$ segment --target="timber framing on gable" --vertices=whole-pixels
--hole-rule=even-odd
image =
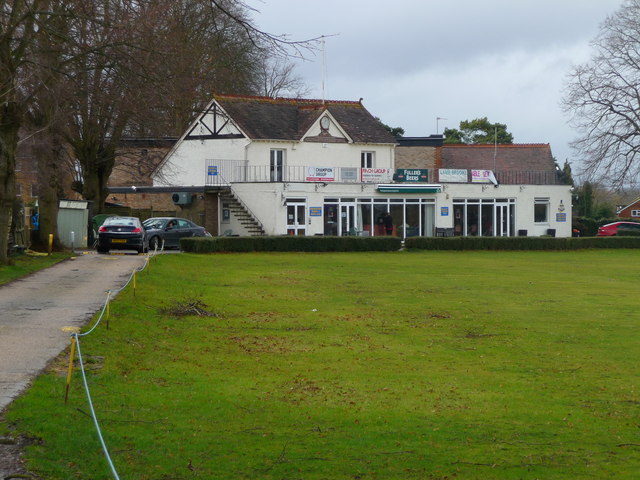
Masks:
[[[183,139],[188,140],[225,139],[241,138],[245,138],[241,133],[235,134],[230,133],[226,134],[221,133],[228,125],[233,123],[229,117],[214,101],[200,116],[187,133]],[[208,132],[209,133],[197,135],[192,133],[198,129]]]

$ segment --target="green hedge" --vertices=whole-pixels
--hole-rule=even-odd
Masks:
[[[625,236],[627,237],[615,236],[617,237],[575,237],[565,238],[543,237],[413,237],[406,239],[405,248],[410,249],[441,250],[571,250],[597,248],[640,248],[640,237]]]
[[[238,252],[285,252],[289,251],[308,252],[370,251],[396,251],[401,249],[401,239],[396,237],[369,237],[347,236],[342,237],[314,236],[262,236],[258,237],[223,237],[185,238],[181,239],[181,249],[186,252],[195,253]]]

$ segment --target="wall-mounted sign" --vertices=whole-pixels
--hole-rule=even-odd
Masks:
[[[308,167],[306,181],[312,181],[326,182],[335,180],[335,171],[334,167]]]
[[[441,207],[441,216],[449,216],[449,207],[448,207],[444,206],[446,207]]]
[[[309,207],[309,216],[312,217],[318,217],[322,216],[322,207]]]
[[[358,181],[358,170],[357,168],[353,168],[343,167],[341,170],[341,180],[345,182],[349,181],[349,182],[353,181],[354,182]]]
[[[216,166],[208,166],[207,168],[207,172],[208,176],[217,176],[218,174],[218,167]]]
[[[386,181],[389,181],[391,177],[391,170],[383,168],[360,168],[361,182],[369,182],[374,183]]]
[[[465,183],[468,181],[468,171],[465,169],[439,169],[438,172],[440,182]]]
[[[471,170],[472,179],[472,183],[492,183],[496,186],[498,183],[493,171],[489,170]]]
[[[399,182],[428,182],[428,169],[396,169],[396,172],[393,177],[393,180]]]
[[[556,213],[556,222],[562,223],[566,222],[567,218],[567,214],[565,213]]]

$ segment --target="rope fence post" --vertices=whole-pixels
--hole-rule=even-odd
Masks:
[[[105,311],[106,315],[106,327],[108,331],[110,327],[109,319],[110,321],[110,296],[111,292],[110,290],[107,292],[106,307]]]
[[[75,354],[76,338],[75,334],[71,336],[71,348],[70,350],[69,365],[65,393],[65,397],[64,401],[66,405],[67,404],[70,385],[73,368],[73,363]]]
[[[136,271],[135,268],[132,275],[133,283],[133,292],[134,298],[136,295]]]

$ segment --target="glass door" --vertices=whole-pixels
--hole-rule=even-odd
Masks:
[[[495,207],[496,216],[495,214],[496,224],[496,236],[509,236],[511,231],[511,221],[509,205],[508,203],[506,204],[496,204]]]
[[[306,235],[306,203],[291,203],[287,202],[287,235],[297,235],[302,236]]]
[[[341,203],[340,208],[340,236],[351,235],[358,235],[359,233],[357,226],[356,209],[356,203]]]

